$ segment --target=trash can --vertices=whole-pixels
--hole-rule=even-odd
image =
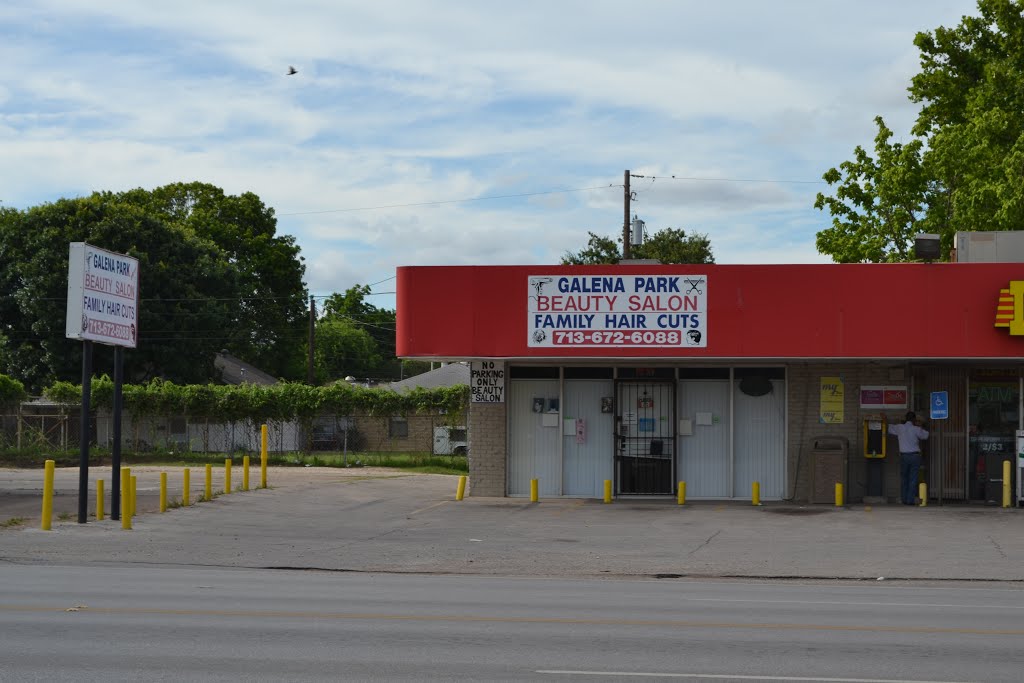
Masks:
[[[835,483],[842,483],[844,488],[844,496],[848,496],[847,478],[848,452],[848,440],[842,437],[830,436],[821,436],[813,440],[813,447],[811,455],[811,480],[810,503],[814,504],[823,503],[835,504]]]

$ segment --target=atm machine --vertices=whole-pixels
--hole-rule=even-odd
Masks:
[[[866,498],[884,498],[884,464],[888,434],[885,415],[869,416],[863,420],[863,455],[866,460]]]

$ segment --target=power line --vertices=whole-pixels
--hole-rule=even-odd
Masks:
[[[447,204],[464,203],[503,199],[581,192],[622,186],[611,184],[609,185],[559,190],[554,190],[502,195],[494,195],[481,197],[399,204],[346,208],[313,211],[280,213],[276,215],[283,217],[288,216],[313,215],[320,214],[364,211],[395,208],[404,208]]]
[[[776,179],[756,179],[734,178],[698,177],[679,176],[673,175],[665,176],[661,176],[634,174],[630,174],[630,177],[648,179],[654,181],[658,179],[666,180],[689,181],[735,182],[760,183],[799,184],[829,184],[823,180],[798,180]]]

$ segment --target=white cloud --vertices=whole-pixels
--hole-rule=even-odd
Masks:
[[[873,116],[882,114],[898,136],[906,132],[916,110],[904,97],[910,75],[917,70],[914,32],[957,23],[960,14],[974,12],[974,0],[845,3],[679,2],[590,2],[449,3],[305,1],[285,4],[256,0],[247,3],[15,0],[0,7],[0,55],[10,75],[0,87],[0,194],[6,206],[25,206],[67,195],[203,179],[233,193],[253,191],[278,212],[280,231],[295,234],[306,258],[308,284],[323,293],[389,277],[400,264],[550,263],[585,245],[587,232],[618,236],[622,219],[622,188],[404,208],[371,208],[622,183],[622,169],[662,177],[653,183],[635,180],[636,208],[652,230],[670,226],[709,234],[719,263],[825,261],[814,249],[814,235],[828,219],[811,207],[818,184],[740,182],[736,180],[814,180],[874,138]],[[300,70],[293,78],[283,74],[290,63]],[[669,180],[670,175],[718,180]]]

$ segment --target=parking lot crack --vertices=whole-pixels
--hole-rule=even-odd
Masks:
[[[708,545],[716,537],[723,531],[719,529],[702,542],[701,544],[689,552],[688,556],[692,555]]]
[[[992,536],[988,536],[988,539],[1004,559],[1007,559],[1008,557],[999,544]]]

